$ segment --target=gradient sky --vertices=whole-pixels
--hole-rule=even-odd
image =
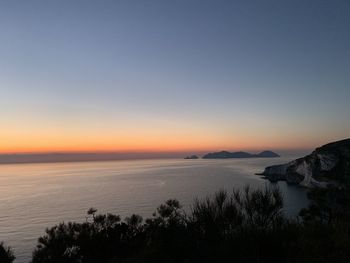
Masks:
[[[235,1],[203,0],[115,1],[11,0],[0,2],[0,153],[12,152],[73,151],[171,151],[191,150],[312,148],[330,141],[350,137],[350,0]]]

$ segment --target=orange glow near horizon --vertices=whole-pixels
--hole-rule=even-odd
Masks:
[[[217,151],[223,150],[234,151],[244,150],[249,151],[289,149],[311,149],[338,138],[325,135],[311,140],[312,136],[311,132],[300,131],[296,132],[278,132],[267,127],[263,129],[259,122],[252,122],[252,124],[222,129],[220,124],[195,123],[186,121],[148,120],[140,119],[136,121],[125,119],[113,123],[109,122],[86,121],[78,123],[50,123],[42,120],[26,119],[26,123],[18,122],[9,123],[6,129],[2,128],[0,132],[0,154],[22,153],[85,152],[184,152]]]
[[[312,147],[312,145],[307,145],[303,140],[290,140],[282,138],[263,138],[244,136],[240,135],[229,137],[217,137],[208,135],[178,134],[162,135],[156,134],[152,135],[148,134],[144,136],[135,134],[125,135],[106,135],[96,136],[70,135],[38,134],[36,135],[29,135],[20,137],[14,136],[1,136],[2,140],[0,154],[26,153],[70,152],[157,152],[206,151],[231,150],[297,149],[304,149],[308,147]]]

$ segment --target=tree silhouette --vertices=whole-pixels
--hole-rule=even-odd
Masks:
[[[10,247],[6,247],[2,241],[0,244],[0,262],[3,263],[12,263],[14,261],[15,257],[13,252],[11,248]]]

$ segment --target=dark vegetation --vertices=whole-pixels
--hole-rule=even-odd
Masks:
[[[257,262],[350,262],[350,203],[349,186],[340,188],[316,189],[310,191],[311,204],[309,208],[302,210],[298,219],[287,218],[283,213],[283,197],[277,188],[254,190],[247,187],[243,190],[234,190],[230,193],[220,191],[210,198],[195,201],[190,212],[186,213],[177,200],[169,200],[157,208],[154,216],[144,221],[139,215],[132,215],[122,220],[119,216],[111,214],[100,215],[96,214],[97,210],[93,208],[89,209],[85,223],[62,223],[46,230],[46,234],[39,238],[37,246],[33,253],[32,263],[81,263],[99,262],[103,263],[136,262]],[[12,262],[14,257],[11,250],[0,245],[0,262]]]
[[[15,257],[11,248],[6,246],[5,246],[3,242],[1,242],[0,245],[0,262],[3,263],[10,263],[14,261]]]

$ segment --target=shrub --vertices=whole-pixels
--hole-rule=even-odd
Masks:
[[[0,262],[3,263],[12,263],[14,261],[15,257],[13,252],[11,248],[6,246],[5,246],[3,242],[1,242],[0,245]]]

